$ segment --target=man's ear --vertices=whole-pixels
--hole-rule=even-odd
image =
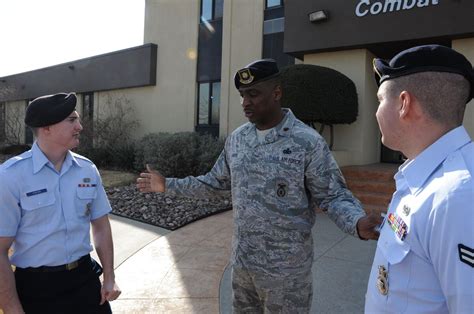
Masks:
[[[274,98],[276,101],[280,101],[282,97],[282,89],[280,85],[278,85],[274,88],[273,95],[274,93]]]
[[[406,91],[402,91],[399,96],[399,118],[402,119],[406,119],[408,115],[412,113],[413,109],[413,102],[414,98],[413,97],[410,93]]]
[[[49,134],[51,130],[51,127],[49,126],[46,126],[38,128],[38,132],[39,132],[43,131],[45,134]]]

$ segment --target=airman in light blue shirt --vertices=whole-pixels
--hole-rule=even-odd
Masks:
[[[31,150],[10,159],[0,166],[0,307],[7,313],[112,313],[108,301],[115,300],[121,293],[115,282],[113,262],[113,244],[110,223],[107,215],[111,209],[97,169],[91,161],[70,151],[78,146],[82,126],[75,108],[77,99],[74,93],[61,93],[36,98],[26,107],[25,124],[33,130],[36,140]],[[91,225],[94,243],[101,266],[88,255],[92,250],[90,235]],[[9,260],[8,251],[11,246],[13,254]],[[17,267],[13,273],[9,263]],[[103,272],[103,282],[98,278]]]
[[[436,45],[427,45],[412,48],[401,52],[389,62],[378,59],[374,60],[374,68],[379,78],[378,96],[380,104],[376,115],[382,135],[382,142],[389,148],[400,151],[408,158],[395,175],[396,189],[382,227],[370,275],[366,297],[365,313],[474,313],[474,144],[462,124],[466,105],[474,96],[474,73],[471,63],[461,54],[447,47]]]
[[[86,158],[72,152],[67,153],[66,158],[60,171],[56,170],[35,142],[31,150],[5,162],[0,168],[0,198],[2,202],[0,206],[0,236],[15,238],[11,260],[12,264],[23,268],[45,266],[54,266],[70,263],[92,251],[90,236],[90,221],[102,217],[110,212],[111,208],[103,187],[98,171],[94,164]]]

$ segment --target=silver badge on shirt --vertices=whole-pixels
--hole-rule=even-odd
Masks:
[[[376,281],[376,285],[379,292],[383,295],[387,295],[388,293],[388,273],[386,269],[383,265],[379,265],[378,268],[379,273]]]

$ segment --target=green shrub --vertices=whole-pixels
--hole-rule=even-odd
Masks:
[[[223,148],[224,144],[223,140],[215,138],[210,135],[201,135],[197,133],[189,132],[182,132],[173,134],[166,133],[152,134],[146,135],[136,144],[135,153],[135,168],[140,171],[144,169],[146,164],[150,164],[155,169],[165,176],[181,178],[191,175],[196,176],[204,174],[210,170],[214,164]]]

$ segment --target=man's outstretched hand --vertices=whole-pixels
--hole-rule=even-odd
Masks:
[[[383,217],[378,213],[372,212],[364,217],[360,218],[357,223],[357,230],[360,238],[366,240],[378,240],[380,233],[376,228],[383,222]]]
[[[140,192],[165,192],[166,184],[165,177],[161,175],[158,171],[154,170],[147,164],[146,164],[147,172],[141,173],[139,178],[137,178],[137,187]]]

